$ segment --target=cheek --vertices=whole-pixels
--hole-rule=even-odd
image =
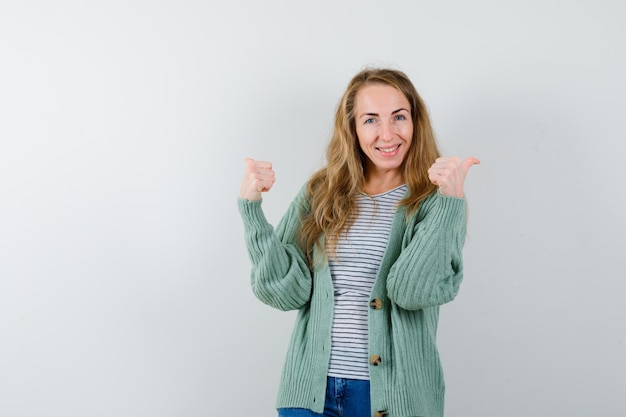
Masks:
[[[370,136],[366,130],[362,129],[357,129],[356,132],[357,137],[358,141],[361,146],[362,147],[366,146],[370,141]]]
[[[413,133],[413,125],[412,123],[407,126],[406,127],[406,134],[409,136],[407,137],[412,137]]]
[[[365,144],[362,138],[364,137],[357,131],[357,140],[359,147],[362,151],[365,145]]]
[[[408,149],[412,147],[413,137],[413,131],[412,129],[408,129],[403,136],[404,141],[405,141],[407,151],[408,153]]]
[[[403,134],[404,139],[408,142],[409,142],[412,140],[414,131],[412,126],[408,126],[405,130]]]

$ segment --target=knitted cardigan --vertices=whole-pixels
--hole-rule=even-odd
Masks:
[[[436,341],[439,306],[456,298],[462,278],[462,250],[466,233],[466,200],[434,193],[422,202],[417,212],[407,220],[403,206],[397,209],[392,223],[390,237],[371,296],[373,302],[369,314],[369,354],[374,356],[370,363],[370,394],[372,414],[376,416],[399,417],[421,416],[430,417],[443,417],[444,399],[444,382]],[[333,308],[333,286],[328,262],[319,262],[312,270],[307,266],[306,257],[297,243],[297,235],[302,215],[310,210],[306,198],[306,187],[303,187],[275,229],[265,220],[260,201],[238,200],[239,210],[243,220],[246,245],[252,265],[251,284],[254,295],[264,303],[281,310],[299,310],[283,369],[277,401],[277,408],[287,407],[306,408],[318,413],[323,412],[330,351]]]

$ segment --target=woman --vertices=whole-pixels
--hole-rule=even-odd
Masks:
[[[337,110],[333,135],[327,151],[327,165],[314,174],[293,202],[275,230],[266,220],[261,209],[262,193],[272,189],[275,179],[271,163],[246,159],[246,168],[238,202],[244,224],[247,247],[252,264],[252,290],[261,301],[280,310],[299,310],[282,375],[277,404],[279,416],[341,416],[350,417],[443,416],[444,382],[436,344],[436,334],[439,306],[455,298],[462,278],[462,248],[465,237],[466,211],[463,186],[467,172],[478,160],[439,156],[426,107],[408,77],[400,71],[385,69],[367,69],[356,75],[350,82]]]

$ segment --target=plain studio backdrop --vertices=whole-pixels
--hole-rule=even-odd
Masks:
[[[351,76],[366,66],[388,66],[406,71],[429,106],[442,153],[482,159],[469,173],[466,192],[470,210],[464,281],[456,301],[442,307],[438,339],[447,383],[446,416],[626,416],[626,309],[624,159],[626,151],[626,5],[622,0],[439,1],[166,1],[52,1],[0,0],[0,417],[111,417],[272,416],[281,368],[296,313],[275,311],[254,299],[249,286],[250,267],[236,201],[246,156],[273,161],[278,181],[263,203],[268,219],[275,225],[305,180],[322,165],[337,103]]]

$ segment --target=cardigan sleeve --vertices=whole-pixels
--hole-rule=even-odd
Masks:
[[[280,221],[275,230],[266,219],[261,207],[261,201],[252,201],[239,198],[238,203],[239,210],[243,220],[245,240],[249,257],[252,263],[251,280],[251,286],[254,294],[262,302],[280,310],[293,310],[301,308],[309,301],[312,289],[312,277],[304,254],[297,243],[297,235],[303,208],[303,190],[290,206],[287,212]]]
[[[404,309],[415,310],[439,305],[452,301],[458,293],[463,276],[462,259],[462,249],[466,234],[466,204],[464,199],[444,196],[436,192],[421,204],[417,214],[409,222],[403,239],[401,252],[389,272],[387,279],[387,291],[390,299]]]

